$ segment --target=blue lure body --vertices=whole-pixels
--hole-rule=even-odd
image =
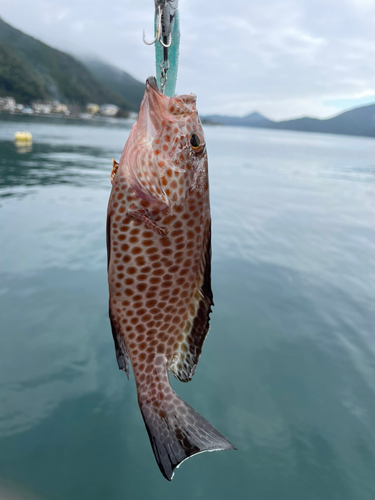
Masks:
[[[175,95],[175,91],[177,79],[179,53],[180,37],[180,33],[179,12],[176,10],[171,39],[171,44],[168,48],[168,52],[169,68],[167,72],[167,80],[164,89],[164,94],[169,97],[173,97]],[[161,89],[161,66],[164,60],[164,47],[158,40],[155,44],[155,53],[156,75],[158,85]],[[155,14],[155,33],[156,35],[157,19],[157,14]]]

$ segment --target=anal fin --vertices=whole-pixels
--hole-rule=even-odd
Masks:
[[[111,309],[109,307],[109,315],[115,348],[116,356],[118,364],[120,370],[125,371],[125,372],[129,380],[129,358],[127,354],[125,344],[122,336],[118,333],[111,313]]]
[[[119,368],[120,370],[124,370],[129,380],[129,359],[126,350],[125,344],[121,334],[117,331],[115,321],[113,315],[111,311],[111,307],[109,305],[109,316],[115,347],[116,356]],[[107,267],[109,271],[111,253],[111,218],[109,214],[107,217],[106,233],[107,249]]]

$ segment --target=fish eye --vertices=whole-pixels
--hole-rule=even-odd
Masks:
[[[204,147],[204,143],[200,136],[197,132],[195,132],[191,134],[190,139],[190,143],[193,149],[196,153],[199,153],[203,151]]]

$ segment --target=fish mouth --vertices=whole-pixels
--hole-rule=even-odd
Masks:
[[[149,77],[146,81],[146,87],[144,97],[142,102],[138,120],[138,125],[141,129],[145,130],[148,140],[152,140],[156,136],[157,132],[162,126],[162,122],[168,118],[168,113],[169,97],[162,94],[158,87],[155,77]]]
[[[148,86],[150,87],[154,90],[160,94],[162,94],[161,93],[158,87],[156,79],[154,76],[151,76],[147,78],[146,83],[146,90]]]
[[[152,112],[158,113],[160,118],[162,114],[165,119],[167,112],[170,98],[165,95],[160,91],[155,77],[151,76],[146,81],[145,97],[148,104],[149,111]]]
[[[159,88],[155,77],[151,76],[146,81],[146,85],[145,96],[148,101],[148,105],[150,110],[154,109],[162,120],[177,121],[191,114],[197,113],[196,104],[196,95],[192,94],[168,97],[161,92]],[[155,120],[153,120],[155,124],[156,125]]]

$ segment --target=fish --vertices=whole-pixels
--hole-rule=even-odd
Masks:
[[[159,91],[155,78],[151,77],[146,80],[145,92],[137,120],[130,133],[119,162],[114,161],[111,176],[112,188],[108,204],[107,227],[109,314],[118,365],[129,376],[129,367],[131,363],[136,385],[139,406],[159,469],[166,479],[172,480],[175,468],[188,458],[200,452],[236,449],[220,432],[175,393],[169,383],[168,370],[180,381],[189,382],[193,377],[209,327],[209,319],[213,304],[211,284],[211,223],[207,153],[204,133],[199,118],[194,94],[168,97]]]

